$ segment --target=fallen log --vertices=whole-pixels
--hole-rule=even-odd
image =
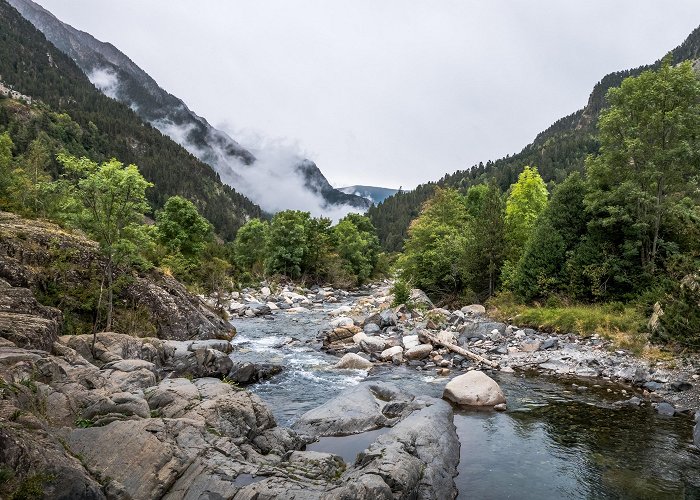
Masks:
[[[424,331],[421,334],[432,343],[443,346],[453,352],[462,356],[484,364],[493,368],[497,368],[499,367],[498,363],[485,358],[468,350],[451,343],[444,341],[429,333]]]

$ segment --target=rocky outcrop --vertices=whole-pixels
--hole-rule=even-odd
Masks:
[[[53,343],[59,335],[62,321],[62,313],[57,309],[40,305],[36,300],[30,289],[19,287],[14,287],[4,280],[0,278],[0,337],[5,338],[20,347],[49,351]]]
[[[18,322],[26,324],[24,329],[14,329],[20,343],[38,347],[36,341],[28,338],[32,329],[43,332],[39,336],[46,339],[40,348],[47,350],[60,332],[54,327],[61,324],[61,316],[57,310],[41,307],[21,289],[40,290],[48,297],[47,291],[54,293],[56,303],[60,294],[69,294],[73,296],[90,295],[90,287],[99,282],[104,263],[96,243],[76,232],[72,233],[54,224],[42,221],[24,219],[10,213],[0,212],[0,279],[4,280],[0,285],[0,330],[10,319],[2,316],[9,307],[16,305],[21,308],[14,312],[28,317],[14,316]],[[149,322],[148,326],[159,338],[179,340],[200,339],[230,339],[235,331],[197,297],[192,295],[175,279],[157,271],[141,275],[129,275],[131,283],[121,291],[116,301],[119,307],[144,311]],[[77,307],[71,314],[81,314]]]
[[[258,363],[245,362],[241,363],[234,363],[228,375],[228,379],[238,384],[245,385],[269,379],[282,372],[283,368],[279,365],[268,363]]]
[[[450,405],[443,401],[425,397],[412,400],[412,411],[386,433],[379,436],[344,472],[337,456],[326,454],[314,454],[294,452],[289,459],[281,462],[269,472],[270,477],[246,486],[236,494],[235,499],[269,499],[276,498],[385,500],[406,499],[452,499],[457,493],[453,478],[456,474],[460,448],[453,421],[453,413]],[[336,399],[347,397],[347,392]],[[336,423],[336,416],[331,416],[331,420]]]

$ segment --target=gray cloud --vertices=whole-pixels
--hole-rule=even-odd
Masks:
[[[271,0],[261,2],[214,0],[196,5],[185,0],[71,0],[38,0],[61,19],[117,46],[165,87],[214,124],[253,130],[268,136],[294,138],[335,185],[362,184],[410,187],[448,172],[518,151],[553,121],[583,106],[593,85],[608,72],[652,62],[681,42],[700,22],[700,1],[678,0],[671,3],[654,0],[523,1],[393,0],[377,1]]]

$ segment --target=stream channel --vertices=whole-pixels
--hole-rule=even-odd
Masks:
[[[490,375],[501,385],[508,402],[507,412],[456,410],[454,421],[461,444],[461,453],[456,482],[460,498],[497,499],[558,499],[562,498],[629,499],[700,498],[700,452],[692,444],[692,418],[659,416],[648,404],[641,407],[619,406],[612,403],[631,397],[620,392],[622,388],[600,380],[560,379],[532,375],[496,373]],[[280,425],[289,425],[302,414],[336,396],[344,389],[366,380],[379,380],[392,382],[409,393],[440,397],[449,377],[436,377],[434,372],[387,364],[376,366],[368,377],[364,371],[332,369],[338,358],[320,351],[319,332],[328,327],[328,311],[339,303],[296,314],[277,311],[273,319],[257,318],[232,320],[238,331],[231,356],[236,361],[270,362],[284,365],[284,371],[270,380],[246,387],[267,402]],[[325,438],[308,446],[309,450],[333,452],[350,462],[383,431],[378,430],[341,438]]]

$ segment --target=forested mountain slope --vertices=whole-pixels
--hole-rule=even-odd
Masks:
[[[517,154],[478,165],[446,175],[438,181],[419,185],[414,191],[400,192],[375,207],[371,207],[368,214],[378,231],[381,243],[386,250],[395,251],[401,250],[410,222],[419,214],[422,204],[431,197],[436,186],[451,187],[464,189],[494,178],[504,191],[516,181],[519,174],[526,165],[536,166],[545,182],[562,182],[571,171],[582,171],[585,156],[598,151],[598,144],[595,138],[595,125],[601,110],[605,107],[605,96],[608,89],[619,86],[624,78],[637,75],[646,69],[659,68],[660,59],[653,64],[608,74],[595,86],[584,108],[558,120],[547,129],[536,136],[534,141]],[[697,60],[700,56],[700,28],[696,28],[682,44],[671,52],[674,63],[689,60]]]
[[[258,168],[255,155],[232,138],[225,132],[214,127],[204,118],[193,112],[182,100],[166,91],[149,75],[126,55],[111,44],[98,40],[91,35],[62,22],[49,12],[30,0],[8,0],[11,4],[58,48],[72,59],[103,93],[131,107],[140,117],[183,146],[191,153],[215,169],[220,175],[222,180],[247,195],[254,196],[249,190],[244,178],[250,174],[249,170]],[[314,162],[300,158],[289,158],[289,164],[279,165],[274,173],[281,175],[299,175],[303,182],[303,188],[319,196],[325,205],[348,205],[364,211],[370,204],[366,199],[334,189]],[[269,182],[280,182],[271,177]]]
[[[222,183],[214,170],[157,130],[144,122],[129,107],[106,96],[97,90],[73,60],[47,41],[44,35],[4,0],[0,0],[0,76],[2,81],[39,102],[35,107],[43,103],[56,112],[68,114],[83,131],[64,138],[65,143],[79,144],[89,156],[98,161],[114,157],[125,163],[136,163],[147,179],[156,185],[149,193],[150,200],[155,209],[161,207],[167,198],[173,195],[181,195],[193,201],[205,217],[212,222],[222,237],[231,238],[239,227],[249,219],[261,215],[261,209],[248,199]],[[39,122],[26,133],[34,133],[47,123]]]

